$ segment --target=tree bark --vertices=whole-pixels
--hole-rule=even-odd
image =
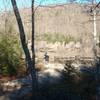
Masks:
[[[31,47],[32,51],[32,58],[34,66],[35,69],[35,54],[34,41],[34,34],[35,36],[34,27],[34,0],[32,0],[31,10],[32,16],[32,49]]]
[[[16,0],[11,0],[11,1],[13,8],[14,13],[18,24],[20,36],[20,40],[21,40],[22,47],[24,51],[27,64],[32,78],[32,88],[34,92],[33,95],[34,100],[36,100],[36,94],[37,84],[37,80],[35,66],[35,61],[34,46],[34,42],[31,43],[33,44],[32,47],[33,56],[31,59],[31,56],[26,42],[26,38],[24,29],[21,17],[16,3]],[[33,31],[31,32],[33,33],[32,37],[34,37],[34,29],[33,28],[35,27],[32,27]],[[32,38],[32,41],[34,41],[34,38]],[[33,17],[33,14],[32,15]]]
[[[34,0],[32,0],[31,5],[31,10],[32,18],[31,16],[32,22],[32,49],[31,47],[32,51],[32,59],[34,70],[35,68],[35,49],[34,44],[35,46],[34,40],[35,42],[35,36],[34,38],[35,34],[34,28],[35,30],[34,25],[34,15],[35,17],[34,12]],[[35,84],[36,89],[35,87],[35,91],[36,95],[35,93],[36,98],[35,99],[38,100],[38,93],[37,95],[38,91],[38,76],[36,71],[35,70],[36,74],[35,73],[36,77],[35,81],[36,79]],[[34,97],[32,98],[34,99]],[[34,92],[34,91],[33,90],[33,92]]]

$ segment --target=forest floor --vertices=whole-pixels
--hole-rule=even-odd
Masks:
[[[31,100],[29,99],[32,95],[31,81],[30,76],[26,76],[23,78],[19,78],[19,79],[13,76],[14,77],[2,77],[0,80],[1,81],[5,82],[3,84],[2,86],[1,84],[0,91],[0,100],[23,100],[21,99],[25,100],[23,99],[27,100]],[[64,68],[62,64],[52,64],[48,63],[47,65],[46,63],[45,69],[42,71],[38,72],[38,76],[39,88],[41,88],[49,84],[56,84],[61,78],[61,72]],[[17,86],[12,86],[15,84]],[[14,89],[17,87],[18,87],[18,89]]]
[[[66,87],[66,83],[63,79],[62,73],[65,69],[65,65],[64,64],[56,63],[46,63],[44,67],[41,71],[38,71],[38,86],[39,90],[38,94],[39,99],[37,100],[57,100],[55,99],[60,100],[97,100],[95,99],[79,99],[81,98],[79,94],[74,94],[69,91],[70,90],[71,90],[72,86],[71,85],[71,89],[69,84],[69,87],[68,85]],[[31,99],[32,95],[32,89],[31,84],[32,80],[30,79],[30,75],[29,75],[27,76],[26,76],[22,78],[23,77],[19,78],[14,77],[16,76],[10,77],[4,77],[0,79],[0,100],[33,100]],[[74,67],[78,68],[79,65],[80,67],[80,64],[74,64],[73,63]],[[72,87],[74,88],[77,90],[79,86],[77,87]],[[2,85],[2,82],[1,81],[5,81]],[[68,86],[69,88],[68,90]]]

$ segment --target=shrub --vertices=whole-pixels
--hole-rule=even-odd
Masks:
[[[91,100],[90,98],[96,95],[97,93],[97,84],[95,76],[96,76],[96,67],[92,67],[86,66],[87,67],[82,66],[81,65],[80,70],[76,69],[72,66],[71,67],[71,63],[68,64],[68,62],[65,67],[65,69],[63,73],[64,79],[64,81],[66,85],[65,86],[66,89],[70,89],[68,90],[71,91],[71,92],[81,96],[82,97],[86,98],[83,100]]]
[[[46,33],[42,36],[38,36],[37,35],[36,40],[44,40],[50,43],[60,42],[62,42],[60,43],[65,42],[65,44],[70,42],[73,41],[75,42],[79,40],[74,37],[69,35],[66,36],[62,34],[56,34],[58,33],[52,34]]]
[[[18,40],[17,36],[16,36],[12,34],[5,34],[1,33],[0,36],[1,37],[0,40],[0,68],[2,75],[15,75],[17,72],[18,67],[20,64],[19,54],[19,50],[20,50],[18,46]]]

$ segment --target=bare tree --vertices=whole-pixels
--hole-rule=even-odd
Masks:
[[[24,51],[26,59],[26,62],[28,66],[32,79],[32,88],[34,92],[33,95],[33,99],[36,100],[36,96],[37,86],[38,86],[37,83],[37,79],[35,67],[35,60],[34,45],[34,16],[33,9],[34,11],[33,3],[34,5],[34,0],[32,2],[32,59],[30,54],[29,51],[28,46],[27,46],[25,33],[22,21],[18,8],[16,2],[16,0],[11,0],[11,1],[13,8],[14,13],[18,24],[20,36],[20,40],[21,40],[22,47]]]
[[[31,2],[31,13],[32,13],[32,62],[33,62],[33,68],[34,68],[34,77],[33,80],[35,80],[34,84],[33,84],[34,89],[32,90],[35,91],[35,93],[37,93],[38,92],[38,77],[37,77],[37,73],[35,69],[35,48],[34,48],[34,40],[36,40],[34,39],[35,32],[34,29],[36,29],[34,28],[34,13],[36,12],[34,11],[34,0],[32,0],[32,2]],[[35,99],[38,99],[38,97],[37,94],[35,94],[35,97],[36,97]],[[33,99],[34,99],[34,98]]]
[[[34,48],[35,50],[34,45],[34,33],[35,35],[34,30],[34,0],[32,0],[32,1],[31,5],[32,3],[31,7],[32,19],[32,57],[34,64],[35,62],[35,58],[34,60],[35,56],[35,53]]]

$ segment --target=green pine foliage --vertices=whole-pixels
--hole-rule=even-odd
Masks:
[[[2,75],[15,75],[17,72],[18,68],[20,65],[20,50],[19,45],[18,36],[14,34],[12,34],[11,29],[9,32],[11,33],[8,33],[0,32],[0,71]]]
[[[60,43],[65,42],[65,44],[66,44],[72,41],[75,42],[77,42],[79,40],[74,37],[69,35],[66,35],[68,36],[61,34],[56,34],[58,33],[52,34],[46,33],[41,36],[36,36],[36,40],[41,40],[39,41],[43,40],[49,42],[47,43],[51,43],[60,42]]]

